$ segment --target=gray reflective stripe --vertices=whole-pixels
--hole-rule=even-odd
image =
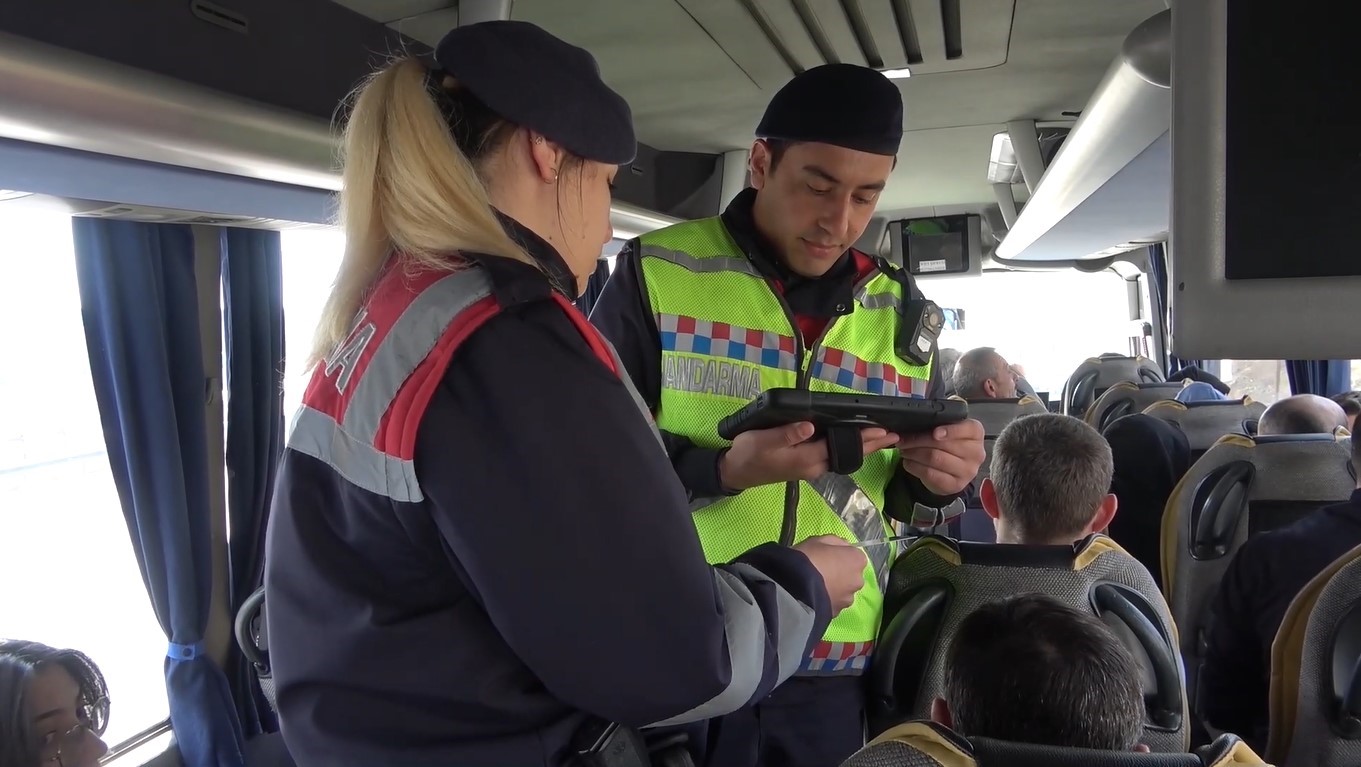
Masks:
[[[636,388],[615,347],[602,334],[601,338],[609,351],[617,369],[619,377],[642,416],[648,423],[659,444],[665,449],[665,444],[662,438],[660,430],[656,423],[648,406]]]
[[[850,476],[828,472],[809,483],[847,526],[857,541],[862,543],[883,540],[887,537],[884,519],[880,510]],[[864,550],[874,570],[881,590],[885,587],[888,573],[888,565],[892,558],[890,549],[897,548],[892,544],[866,546]]]
[[[699,258],[683,252],[652,245],[643,244],[640,253],[641,257],[654,257],[697,273],[726,272],[736,272],[765,279],[759,270],[744,256],[722,256]]]
[[[766,663],[766,641],[773,627],[776,632],[778,682],[782,682],[794,673],[805,652],[816,618],[814,609],[800,602],[768,577],[750,566],[736,565],[728,569],[712,568],[725,620],[725,635],[730,673],[729,684],[717,696],[682,714],[648,726],[653,727],[668,726],[698,721],[728,714],[749,704],[761,685]],[[775,615],[766,615],[745,580],[772,584],[775,596]],[[767,624],[773,620],[776,625],[772,627]]]
[[[776,592],[777,629],[776,638],[777,666],[777,683],[782,682],[800,669],[806,655],[810,637],[816,618],[816,610],[796,599],[766,575],[749,564],[735,564],[728,567],[729,571],[740,573],[748,583],[769,583]]]
[[[362,489],[398,502],[416,503],[424,499],[415,475],[414,462],[387,455],[349,434],[334,419],[322,412],[303,405],[295,415],[288,441],[289,448],[317,459],[327,464],[347,481]]]
[[[902,305],[898,296],[890,292],[876,293],[869,293],[867,287],[862,287],[855,295],[858,302],[867,309],[893,308],[897,310]]]
[[[483,269],[471,268],[452,273],[426,288],[415,298],[389,330],[367,365],[343,417],[344,429],[355,438],[372,444],[376,438],[381,420],[405,381],[427,357],[457,315],[477,301],[490,295],[491,284]]]

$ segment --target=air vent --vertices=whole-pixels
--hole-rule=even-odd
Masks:
[[[1006,63],[1016,0],[742,0],[723,2],[712,0],[676,0],[747,74],[763,89],[779,88],[789,76],[826,63],[850,63],[888,72],[910,70],[913,76],[989,68]]]
[[[242,34],[249,34],[249,20],[245,15],[206,0],[191,0],[190,9],[194,16],[208,23]]]

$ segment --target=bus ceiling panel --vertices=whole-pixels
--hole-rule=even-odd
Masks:
[[[136,208],[155,208],[181,212],[199,212],[207,217],[197,223],[241,224],[229,221],[212,221],[211,217],[234,217],[274,221],[325,224],[334,220],[333,197],[327,190],[277,183],[250,178],[9,139],[0,139],[0,188],[22,190],[40,195],[84,201],[104,201]],[[73,214],[101,210],[110,217],[148,218],[142,213],[122,217],[108,205],[71,204]],[[174,219],[187,221],[182,214]]]
[[[1129,34],[1111,66],[996,252],[999,258],[1013,261],[1097,258],[1138,248],[1167,238],[1171,172],[1170,129],[1172,96],[1170,80],[1171,11],[1164,10],[1145,20]],[[1023,142],[1033,136],[1014,137]]]
[[[156,2],[110,2],[106,0],[3,0],[0,4],[0,31],[6,32],[269,105],[329,121],[338,103],[370,70],[373,64],[392,52],[408,50],[423,54],[428,48],[378,22],[328,0],[163,0]],[[380,0],[381,4],[400,8],[411,3],[395,0]],[[236,21],[223,25],[214,9]],[[100,77],[100,71],[86,71],[85,76]]]
[[[0,32],[0,102],[6,105],[0,116],[0,137],[34,142],[293,185],[338,190],[339,177],[335,169],[336,143],[326,120],[270,107],[230,94],[212,91],[176,79]]]
[[[13,35],[0,33],[0,101],[6,108],[0,115],[0,138],[134,161],[167,170],[207,172],[200,176],[188,172],[183,178],[251,180],[287,189],[330,192],[340,189],[340,175],[335,163],[338,142],[327,121],[275,108],[232,95]],[[684,157],[656,158],[673,156],[640,145],[640,157],[652,158],[647,166],[626,169],[632,199],[650,204],[660,199],[687,199],[694,190],[666,194],[669,167],[689,168]],[[177,208],[173,195],[167,204],[118,197],[116,192],[49,191],[17,184],[0,184],[3,188]],[[255,212],[248,215],[311,221],[324,220],[323,206],[309,201],[294,212]],[[717,157],[696,156],[695,169],[675,176],[687,182],[715,171]],[[234,212],[207,202],[207,207],[189,206],[213,213]],[[633,231],[637,223],[630,214],[620,214],[626,230]]]

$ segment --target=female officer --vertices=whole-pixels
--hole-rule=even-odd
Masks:
[[[793,549],[765,545],[720,568],[706,566],[682,488],[636,395],[604,342],[569,304],[582,289],[610,235],[610,181],[636,149],[628,105],[602,82],[594,58],[527,23],[502,21],[457,28],[437,48],[434,68],[409,57],[383,67],[357,92],[345,130],[342,208],[347,250],[317,334],[313,376],[293,426],[274,495],[266,577],[271,651],[284,739],[299,765],[566,765],[610,722],[628,727],[698,721],[756,701],[796,669],[810,642],[862,584],[863,554],[838,540],[812,539]]]

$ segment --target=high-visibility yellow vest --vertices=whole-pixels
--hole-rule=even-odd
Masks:
[[[879,272],[855,285],[852,313],[833,318],[819,339],[807,349],[782,298],[731,237],[718,217],[672,225],[639,238],[642,273],[659,332],[662,355],[661,395],[656,415],[658,427],[711,449],[729,445],[717,435],[717,423],[768,388],[798,387],[827,392],[851,392],[924,398],[931,367],[914,365],[896,355],[894,345],[903,291],[896,279]],[[889,448],[867,457],[859,470],[848,476],[828,474],[812,482],[799,482],[795,541],[831,533],[851,542],[881,540],[893,532],[883,511],[887,486],[899,462],[898,451]],[[733,497],[696,499],[692,514],[710,563],[726,563],[753,547],[779,539],[786,502],[786,484],[750,488]],[[822,641],[804,665],[805,673],[852,673],[863,670],[871,653],[882,613],[882,591],[894,546],[868,546],[864,583],[853,604],[834,619]]]

